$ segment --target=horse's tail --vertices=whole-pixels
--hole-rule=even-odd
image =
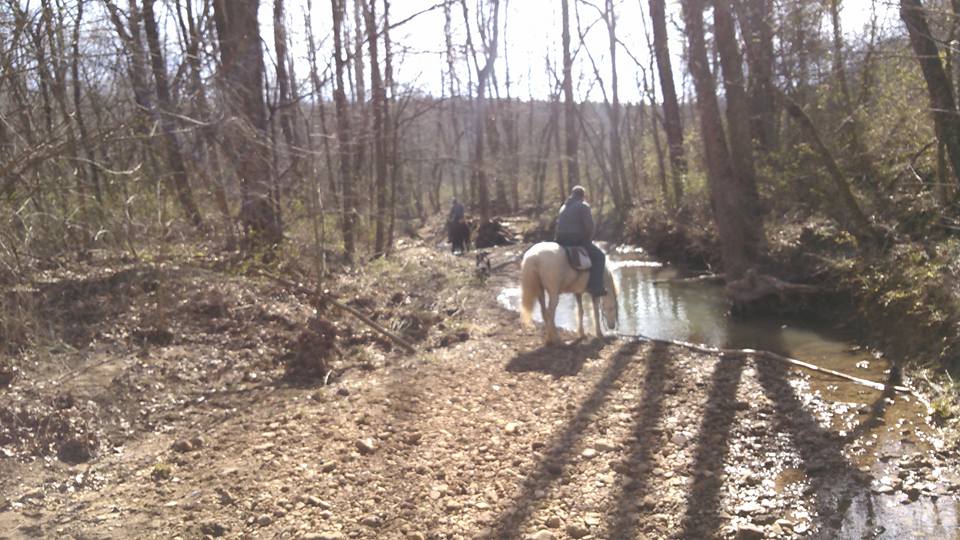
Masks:
[[[530,259],[524,258],[521,264],[521,302],[520,311],[522,324],[528,326],[533,326],[532,315],[532,311],[535,303],[541,293],[541,284],[539,276]]]

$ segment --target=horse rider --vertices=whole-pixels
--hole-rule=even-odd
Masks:
[[[462,203],[460,203],[456,198],[452,198],[452,206],[448,216],[448,224],[458,223],[464,221],[465,217],[465,209]]]
[[[577,246],[585,248],[591,261],[587,287],[587,292],[596,297],[607,295],[603,282],[605,259],[604,253],[592,242],[595,231],[595,227],[591,210],[585,199],[585,189],[579,185],[572,188],[570,196],[561,207],[557,221],[555,241],[562,246]]]

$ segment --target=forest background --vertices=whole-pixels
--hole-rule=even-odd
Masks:
[[[97,0],[5,0],[0,9],[0,282],[8,290],[29,283],[45,270],[87,260],[104,250],[146,259],[158,245],[236,250],[242,260],[299,260],[319,283],[332,272],[392,253],[400,240],[446,210],[451,196],[464,200],[479,225],[519,212],[542,221],[545,236],[557,206],[574,184],[585,184],[608,239],[641,244],[663,258],[724,272],[734,304],[754,304],[766,276],[813,284],[828,292],[815,300],[791,298],[776,309],[820,310],[864,330],[895,355],[940,373],[935,386],[949,396],[959,354],[960,119],[956,101],[960,4],[952,1],[648,0],[461,0],[415,1]],[[0,329],[4,351],[15,355],[33,331],[6,315]]]

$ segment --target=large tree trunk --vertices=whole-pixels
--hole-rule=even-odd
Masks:
[[[668,44],[668,37],[665,16],[665,9],[664,0],[649,0],[651,21],[653,28],[653,44],[663,101],[664,128],[666,135],[673,179],[674,196],[676,204],[680,205],[683,197],[683,181],[687,171],[687,165],[683,145],[683,135],[679,104],[675,88]]]
[[[951,86],[940,59],[938,46],[928,25],[920,0],[900,0],[900,15],[908,30],[910,41],[926,82],[936,133],[939,141],[945,146],[949,160],[953,169],[955,179],[960,183],[960,120]]]
[[[736,30],[730,0],[714,0],[714,29],[716,45],[719,53],[726,99],[726,113],[729,145],[734,169],[734,180],[738,182],[738,190],[742,198],[741,204],[741,216],[745,223],[745,232],[752,236],[746,237],[746,246],[749,260],[757,260],[759,253],[752,251],[762,249],[764,242],[761,212],[754,165],[751,133],[749,119],[749,108],[742,70],[742,59],[736,38]]]
[[[564,192],[568,192],[574,186],[580,183],[579,173],[578,150],[579,124],[577,120],[577,112],[573,94],[572,65],[569,14],[568,0],[562,0],[562,36],[563,58],[563,80],[562,84],[564,96],[565,140],[565,158],[567,169],[567,184]]]
[[[723,266],[729,283],[738,280],[756,262],[750,258],[758,251],[747,243],[752,239],[759,238],[760,234],[749,229],[752,220],[744,219],[745,214],[753,212],[748,206],[750,202],[743,192],[736,176],[725,137],[713,75],[710,71],[704,34],[703,14],[706,7],[704,0],[681,0],[688,42],[688,56],[689,68],[695,87],[712,207],[720,238]]]
[[[246,234],[246,241],[252,246],[272,246],[282,242],[283,230],[276,202],[271,193],[269,149],[266,112],[263,92],[264,64],[257,14],[260,0],[214,0],[214,17],[219,41],[220,57],[219,75],[225,102],[231,118],[227,131],[228,146],[233,156],[242,192],[240,219]]]
[[[181,145],[176,133],[177,128],[172,115],[175,108],[166,75],[166,67],[160,46],[159,32],[154,11],[154,0],[143,0],[143,16],[144,26],[156,88],[158,103],[158,118],[163,136],[164,146],[167,156],[167,165],[171,171],[172,186],[180,205],[195,228],[200,229],[204,227],[202,216],[195,202],[186,169],[185,157],[181,149]]]

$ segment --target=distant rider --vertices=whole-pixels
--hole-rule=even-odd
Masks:
[[[448,224],[463,222],[465,218],[465,209],[462,203],[460,203],[456,198],[452,198],[452,206],[448,218]]]
[[[585,199],[585,189],[581,186],[575,186],[571,191],[570,195],[561,208],[557,221],[555,242],[563,246],[580,246],[586,249],[591,261],[587,287],[587,291],[595,297],[607,295],[603,282],[605,262],[605,255],[599,248],[592,243],[595,231],[595,227],[591,210]]]

